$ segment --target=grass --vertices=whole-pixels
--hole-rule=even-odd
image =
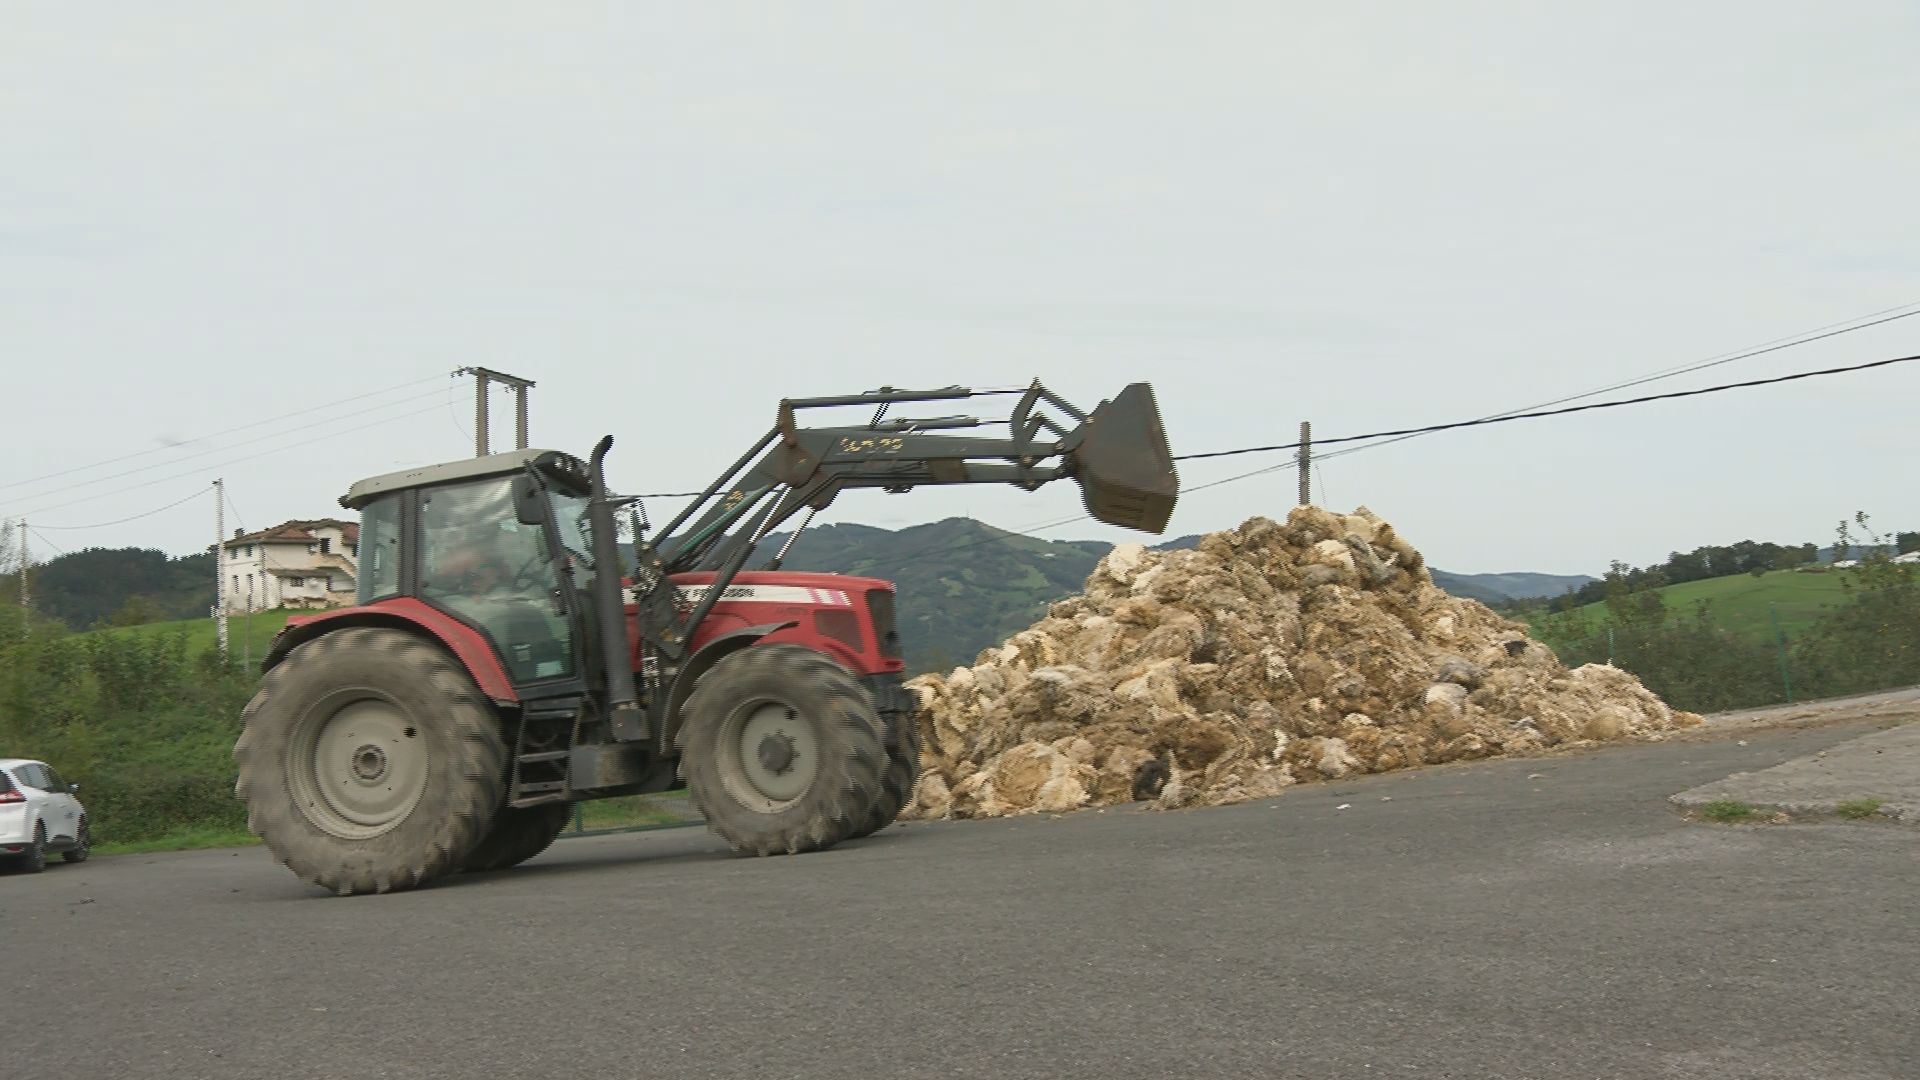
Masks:
[[[1752,820],[1761,814],[1760,809],[1750,804],[1735,800],[1717,800],[1703,806],[1700,811],[1702,816],[1708,820],[1720,823],[1736,823]]]
[[[156,837],[142,840],[98,843],[93,850],[99,855],[141,854],[256,845],[259,841],[249,832],[215,826],[189,826]],[[578,805],[581,828],[592,830],[693,823],[654,799],[643,795],[585,802]],[[571,832],[575,826],[570,820],[566,832]]]
[[[686,822],[686,818],[649,796],[630,796],[578,803],[579,822],[583,829],[601,829],[674,824]]]
[[[1731,633],[1750,640],[1774,640],[1772,617],[1776,611],[1782,628],[1792,638],[1807,630],[1821,615],[1849,599],[1842,585],[1846,572],[1804,573],[1796,571],[1772,571],[1758,578],[1744,574],[1672,585],[1659,590],[1665,604],[1677,614],[1689,614],[1701,600],[1709,603],[1714,620]],[[1593,603],[1574,610],[1574,614],[1596,625],[1608,619],[1605,603]]]
[[[258,839],[248,832],[210,826],[198,826],[184,828],[156,838],[133,841],[98,843],[92,850],[99,855],[137,854],[180,851],[210,848],[247,846],[258,844]]]
[[[1874,815],[1883,804],[1883,800],[1872,798],[1863,798],[1839,803],[1835,811],[1842,817],[1854,820],[1866,819]]]
[[[229,616],[229,655],[236,660],[247,659],[255,666],[263,658],[274,636],[283,628],[289,617],[314,613],[288,609],[276,610]],[[179,634],[185,637],[189,657],[215,649],[218,634],[212,618],[203,618],[151,623],[128,627],[107,628],[87,633],[133,638]]]

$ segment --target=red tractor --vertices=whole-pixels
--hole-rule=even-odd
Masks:
[[[613,439],[603,438],[586,462],[553,450],[521,450],[381,476],[355,483],[341,504],[360,513],[358,605],[292,621],[274,642],[234,751],[251,830],[301,879],[343,895],[412,888],[453,872],[511,867],[548,847],[566,824],[572,802],[668,790],[684,780],[693,804],[737,853],[760,855],[818,850],[887,826],[909,798],[917,775],[918,741],[896,627],[893,585],[874,578],[778,571],[785,547],[759,572],[744,569],[759,542],[803,507],[812,515],[849,487],[901,491],[928,484],[1009,483],[1027,489],[1070,476],[1096,519],[1157,534],[1168,524],[1179,486],[1151,387],[1137,383],[1085,414],[1036,383],[1022,391],[895,391],[782,401],[775,427],[654,538],[631,511],[631,568],[614,513],[636,501],[609,495],[602,466]],[[986,424],[971,416],[887,419],[895,404],[1018,394],[1005,439],[953,433]],[[871,406],[872,420],[857,427],[799,427],[804,409]]]

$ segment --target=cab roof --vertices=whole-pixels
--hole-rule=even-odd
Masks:
[[[357,510],[379,495],[407,489],[517,473],[529,465],[546,474],[577,484],[583,492],[588,484],[587,466],[581,460],[561,451],[546,449],[523,449],[477,457],[453,462],[423,466],[376,476],[355,482],[339,501],[342,507]]]

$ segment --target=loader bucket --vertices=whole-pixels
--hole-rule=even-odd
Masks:
[[[1084,438],[1070,454],[1086,508],[1097,520],[1158,535],[1167,527],[1178,496],[1179,484],[1167,438],[1150,384],[1136,383],[1126,386],[1117,397],[1098,406],[1080,429]]]

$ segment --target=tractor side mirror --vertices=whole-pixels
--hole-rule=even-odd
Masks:
[[[543,489],[532,477],[523,475],[515,478],[513,490],[516,518],[519,523],[525,525],[539,525],[544,520],[542,503]]]

